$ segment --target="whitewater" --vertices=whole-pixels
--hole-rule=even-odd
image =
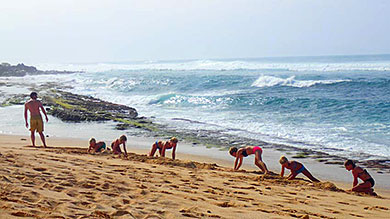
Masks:
[[[358,159],[390,159],[390,55],[376,55],[374,56],[338,56],[216,60],[162,61],[154,61],[118,63],[46,64],[34,64],[40,69],[70,70],[83,72],[68,75],[34,76],[34,80],[43,82],[58,81],[70,86],[69,91],[135,107],[141,116],[149,117],[172,128],[192,130],[217,130],[228,135],[237,135],[271,143],[276,143]],[[25,81],[32,80],[32,76],[11,79]]]

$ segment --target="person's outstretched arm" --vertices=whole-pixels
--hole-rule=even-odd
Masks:
[[[125,153],[125,157],[127,157],[128,156],[126,148],[126,142],[123,142],[123,148]]]
[[[282,178],[284,176],[284,172],[285,168],[282,164],[282,167],[280,175]]]
[[[24,107],[24,112],[25,124],[26,128],[28,128],[27,113],[28,109],[26,105],[26,103]]]
[[[172,150],[172,159],[175,160],[175,157],[176,145],[175,145]]]
[[[238,170],[242,164],[242,159],[241,155],[242,153],[241,151],[237,151],[234,167],[234,170]]]
[[[357,169],[352,171],[353,177],[354,178],[353,181],[353,187],[355,187],[358,183],[358,176],[360,172],[360,169],[358,168],[354,168]]]
[[[42,111],[45,116],[46,122],[48,122],[48,117],[46,112],[43,106],[42,102],[40,102],[39,107],[40,107]]]
[[[289,176],[288,175],[288,180],[290,180],[294,179],[297,175],[295,171],[291,170],[291,172]]]

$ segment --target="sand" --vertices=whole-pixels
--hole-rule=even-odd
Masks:
[[[222,160],[211,164],[212,159],[191,156],[178,153],[178,159],[174,161],[168,158],[147,158],[145,151],[135,150],[129,145],[130,154],[128,159],[110,154],[86,154],[85,140],[48,138],[49,149],[28,147],[28,137],[4,135],[0,135],[0,218],[14,218],[18,217],[37,218],[284,218],[288,217],[305,218],[388,218],[390,214],[390,198],[387,193],[378,193],[380,197],[375,197],[345,192],[329,182],[314,184],[304,179],[288,181],[274,174],[264,176],[257,171],[231,172],[231,164],[225,166]]]

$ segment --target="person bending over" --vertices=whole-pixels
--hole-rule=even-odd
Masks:
[[[121,154],[122,152],[120,148],[121,143],[123,146],[124,154],[126,158],[128,156],[126,148],[127,137],[125,135],[121,135],[119,139],[114,140],[111,144],[111,148],[112,148],[114,154]]]
[[[152,148],[149,154],[150,157],[153,157],[157,149],[159,150],[159,153],[161,157],[165,157],[165,151],[169,149],[172,149],[172,158],[174,161],[175,157],[175,153],[178,140],[176,137],[172,137],[169,141],[156,141],[152,146]]]
[[[235,160],[234,167],[234,171],[237,171],[241,166],[243,161],[243,157],[246,157],[253,154],[255,155],[255,165],[260,168],[262,172],[266,174],[269,172],[266,165],[262,160],[262,151],[261,147],[257,146],[249,146],[242,148],[238,149],[237,147],[231,147],[229,150],[230,155],[236,158]]]
[[[94,138],[92,138],[89,140],[89,144],[88,153],[92,151],[95,152],[101,152],[105,150],[106,148],[106,146],[105,142],[102,141],[96,142],[96,139]]]
[[[290,170],[291,172],[289,176],[287,176],[287,179],[290,180],[294,179],[299,173],[302,173],[312,181],[315,182],[320,182],[319,180],[312,176],[312,174],[306,169],[302,163],[295,161],[288,161],[288,159],[284,156],[282,156],[279,161],[279,162],[282,166],[281,172],[280,175],[282,178],[284,175],[284,170],[285,168]]]

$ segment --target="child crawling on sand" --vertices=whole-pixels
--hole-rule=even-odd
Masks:
[[[375,194],[373,188],[375,184],[375,181],[367,171],[367,170],[360,167],[356,165],[355,164],[352,160],[346,160],[344,164],[346,170],[351,171],[352,169],[353,181],[353,187],[348,191],[361,192],[362,192],[373,195]],[[363,182],[359,184],[358,183],[358,178],[360,178]]]
[[[172,149],[172,158],[174,161],[175,157],[175,153],[178,140],[176,137],[172,137],[169,141],[156,141],[152,146],[152,148],[149,154],[149,156],[153,157],[157,149],[159,150],[159,153],[161,157],[165,157],[165,151],[169,149]]]
[[[242,148],[238,149],[237,147],[231,147],[229,150],[230,155],[236,158],[235,160],[234,167],[234,171],[237,171],[240,167],[242,165],[243,157],[247,157],[249,155],[254,154],[255,156],[255,165],[259,167],[262,171],[263,173],[267,174],[268,172],[268,170],[265,163],[262,160],[262,151],[261,147],[257,146],[249,146]]]
[[[284,156],[282,156],[279,161],[279,162],[282,166],[281,172],[280,175],[282,178],[284,175],[284,169],[290,169],[291,172],[287,179],[290,180],[294,179],[299,173],[302,173],[312,181],[315,182],[320,182],[319,180],[312,176],[312,175],[304,166],[304,165],[299,162],[295,161],[288,161],[288,159]]]
[[[126,157],[128,156],[126,148],[126,144],[127,138],[125,135],[123,135],[119,137],[120,138],[115,140],[111,143],[111,147],[112,149],[114,154],[121,154],[122,152],[120,148],[121,143],[123,145],[124,155]]]
[[[95,138],[91,138],[89,141],[89,144],[88,153],[92,151],[95,152],[101,152],[105,150],[106,150],[106,146],[105,142],[102,141],[96,142],[96,139]]]

